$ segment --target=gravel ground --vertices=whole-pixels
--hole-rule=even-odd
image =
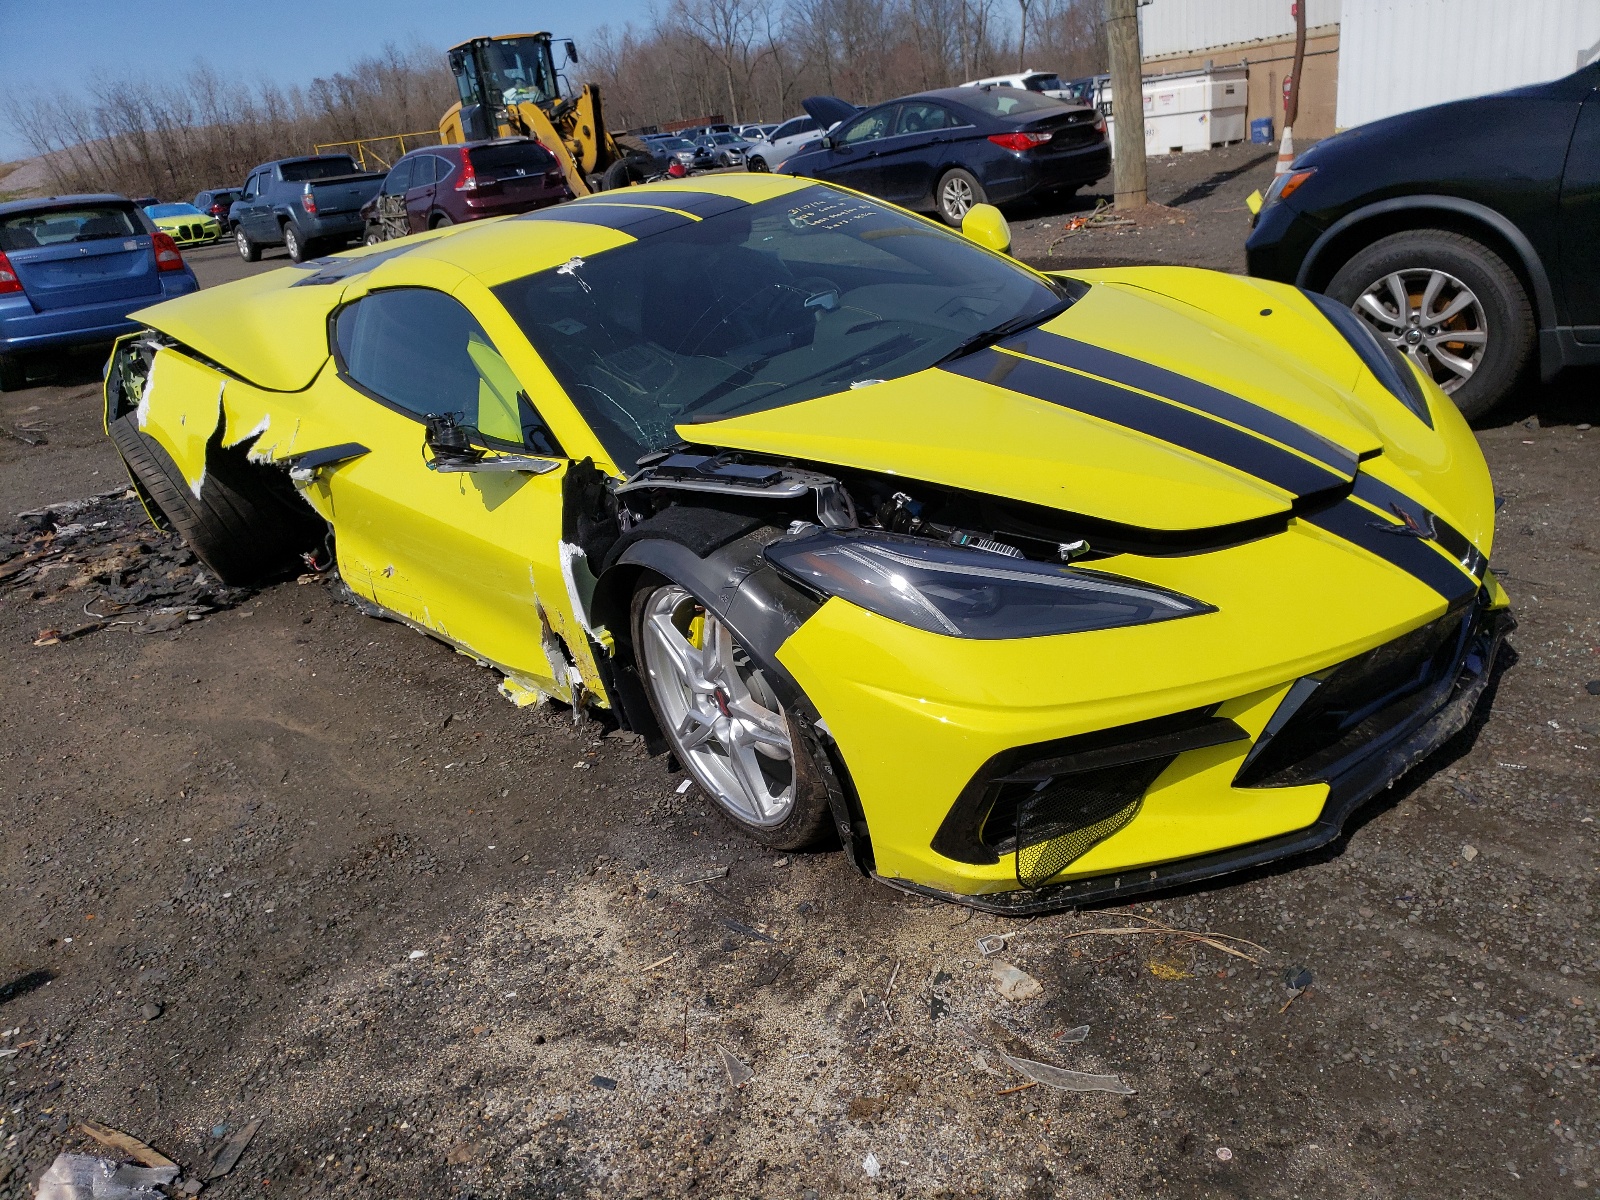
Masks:
[[[1516,655],[1480,721],[1357,819],[1329,853],[1160,899],[1016,923],[911,898],[857,877],[835,852],[778,856],[732,835],[702,799],[635,743],[561,710],[517,710],[496,696],[493,675],[402,627],[361,617],[325,579],[219,594],[123,501],[0,525],[0,874],[8,917],[0,931],[0,1195],[23,1197],[58,1151],[94,1147],[75,1124],[92,1118],[149,1142],[197,1176],[228,1134],[264,1120],[238,1167],[203,1190],[218,1197],[405,1195],[492,1199],[573,1196],[1433,1197],[1583,1197],[1600,1181],[1595,920],[1599,734],[1600,596],[1600,448],[1592,374],[1531,390],[1480,435],[1505,502],[1494,559],[1517,603]],[[1243,195],[1271,170],[1254,147],[1152,163],[1153,191],[1184,223],[1080,233],[1050,251],[1065,213],[1015,213],[1019,252],[1054,262],[1182,261],[1240,267]],[[0,468],[0,514],[115,489],[120,470],[96,423],[96,362],[86,356],[1,402]],[[1033,1087],[1018,1058],[1119,1078],[1132,1095]],[[223,247],[193,255],[208,284],[249,271]],[[1038,983],[1037,994],[1001,994],[1006,963]],[[976,939],[1012,934],[990,959]],[[1201,942],[1151,925],[1224,935]]]

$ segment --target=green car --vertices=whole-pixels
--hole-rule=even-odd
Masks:
[[[222,232],[221,224],[216,218],[204,213],[193,205],[185,202],[147,205],[143,210],[151,219],[157,228],[171,236],[179,247],[186,247],[210,244],[218,240]]]

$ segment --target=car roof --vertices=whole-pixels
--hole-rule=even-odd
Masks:
[[[74,194],[17,200],[0,203],[0,216],[35,210],[42,210],[89,203],[114,203],[129,204],[133,203],[126,197],[118,194]]]

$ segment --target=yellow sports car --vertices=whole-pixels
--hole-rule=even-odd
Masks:
[[[221,237],[221,224],[216,218],[187,203],[149,204],[143,210],[158,229],[170,235],[180,248],[214,243]]]
[[[1335,838],[1348,814],[1468,722],[1510,623],[1506,596],[1487,567],[1495,508],[1484,457],[1450,400],[1343,308],[1287,285],[1190,269],[1138,268],[1046,276],[1009,259],[1000,214],[979,205],[959,234],[860,194],[782,175],[730,175],[612,191],[513,218],[453,227],[249,278],[138,313],[149,329],[119,342],[106,376],[106,423],[155,519],[173,524],[223,579],[242,581],[293,568],[297,555],[337,570],[361,606],[441,638],[501,674],[508,699],[589,706],[671,752],[734,825],[768,845],[793,849],[836,837],[860,869],[896,886],[1011,911],[1031,911],[1194,880],[1306,850]]]

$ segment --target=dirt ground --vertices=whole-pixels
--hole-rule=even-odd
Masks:
[[[631,1197],[1522,1197],[1585,1196],[1600,1182],[1596,922],[1600,661],[1600,452],[1593,374],[1530,389],[1480,434],[1505,503],[1494,558],[1522,623],[1486,716],[1356,820],[1331,852],[1159,899],[1015,923],[901,895],[854,874],[837,852],[779,856],[732,835],[706,802],[631,741],[561,710],[518,710],[497,696],[491,673],[402,627],[360,616],[326,579],[236,593],[210,588],[178,545],[137,522],[97,416],[98,360],[86,354],[0,401],[0,1085],[0,1195],[24,1197],[59,1150],[92,1148],[75,1123],[90,1118],[144,1139],[198,1177],[220,1142],[256,1118],[264,1122],[234,1171],[205,1185],[204,1196]],[[1094,203],[1015,215],[1020,253],[1064,265],[1155,260],[1242,268],[1243,196],[1271,171],[1259,147],[1151,162],[1152,189],[1184,222],[1060,237],[1060,221]],[[1007,1055],[1120,1078],[1132,1095],[1032,1087]],[[250,271],[225,246],[190,256],[208,285]],[[1039,982],[1034,997],[1003,997],[995,964],[1011,963]],[[16,520],[10,514],[109,491],[95,506]],[[1150,925],[1225,935],[1208,944]],[[992,959],[975,941],[1010,934]]]

